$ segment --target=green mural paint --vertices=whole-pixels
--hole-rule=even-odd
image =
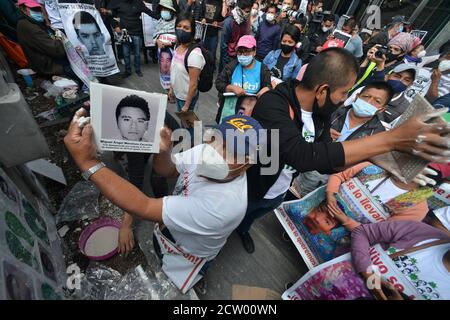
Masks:
[[[22,203],[25,211],[24,214],[25,219],[30,228],[36,236],[37,236],[42,240],[49,244],[49,242],[46,230],[47,230],[47,227],[44,220],[43,219],[34,209],[29,203],[22,199]]]
[[[27,241],[30,245],[30,246],[34,246],[34,241],[32,237],[25,228],[20,221],[12,212],[8,211],[5,214],[5,218],[6,224],[13,233],[19,237],[22,238]]]
[[[62,300],[62,297],[49,285],[45,283],[41,285],[41,288],[42,296],[44,300]]]

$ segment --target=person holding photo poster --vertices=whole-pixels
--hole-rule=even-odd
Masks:
[[[69,0],[59,0],[58,5],[59,11],[67,38],[78,50],[82,55],[93,76],[105,77],[119,72],[111,43],[111,38],[109,32],[104,24],[100,13],[96,8],[93,0],[87,0],[74,2]]]
[[[162,87],[166,90],[170,90],[171,72],[171,66],[173,55],[174,55],[173,48],[177,40],[175,32],[176,10],[173,5],[171,0],[163,0],[159,2],[159,6],[161,14],[161,17],[155,26],[153,37],[158,49],[158,56],[160,71],[160,82]],[[173,98],[169,97],[170,101],[173,102]]]
[[[247,206],[246,179],[245,173],[257,156],[259,149],[266,144],[265,135],[260,132],[261,126],[253,118],[242,116],[233,116],[228,118],[209,135],[208,142],[197,146],[173,156],[172,149],[171,132],[167,128],[161,129],[160,152],[153,158],[153,167],[161,176],[178,178],[174,195],[161,198],[149,198],[131,184],[104,166],[97,157],[96,148],[92,141],[93,130],[90,124],[81,129],[78,122],[81,116],[87,116],[85,110],[80,109],[75,115],[64,141],[75,162],[85,174],[83,175],[95,184],[108,199],[131,215],[155,222],[154,241],[155,251],[162,256],[163,264],[162,269],[180,290],[185,293],[197,283],[205,274],[209,262],[215,258],[225,244],[228,237],[243,218]],[[244,143],[221,143],[228,139],[246,142]],[[250,133],[257,139],[244,139]]]
[[[159,142],[159,130],[163,125],[164,116],[167,100],[165,95],[134,90],[92,83],[91,86],[91,113],[92,121],[96,134],[95,136],[97,145],[101,151],[137,152],[142,153],[154,153],[158,152]]]
[[[219,123],[225,117],[236,113],[236,103],[239,96],[252,95],[258,98],[271,88],[271,77],[270,72],[266,65],[255,59],[256,53],[256,41],[254,37],[250,35],[245,35],[240,38],[237,44],[237,59],[230,62],[217,77],[216,82],[216,87],[219,94],[219,109],[216,118],[216,122]]]

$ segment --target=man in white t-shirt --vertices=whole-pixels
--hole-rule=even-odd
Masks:
[[[92,142],[92,128],[89,124],[82,129],[77,124],[77,119],[87,113],[82,109],[76,113],[65,139],[65,144],[86,179],[90,179],[108,199],[125,211],[140,218],[157,222],[155,236],[163,255],[163,269],[181,291],[185,292],[199,280],[207,262],[213,259],[225,244],[228,237],[243,219],[247,206],[247,189],[246,170],[255,162],[259,146],[265,144],[265,135],[261,135],[262,128],[257,121],[244,115],[234,115],[224,119],[216,128],[215,134],[209,143],[198,145],[184,152],[172,155],[171,131],[164,127],[161,131],[160,153],[155,155],[152,168],[159,174],[166,177],[178,177],[174,195],[157,199],[149,198],[131,184],[108,169],[97,159],[95,146]],[[181,268],[170,268],[178,265]]]

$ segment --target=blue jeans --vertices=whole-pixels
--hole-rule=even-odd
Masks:
[[[131,39],[132,39],[132,43],[130,43],[126,42],[122,43],[123,53],[125,63],[125,67],[126,71],[127,72],[131,73],[131,47],[133,47],[134,53],[134,64],[136,73],[141,71],[141,55],[142,37],[140,36],[130,35]]]
[[[199,93],[197,90],[197,93],[193,98],[190,105],[188,110],[194,110],[195,107],[199,97]],[[181,110],[185,103],[185,100],[182,100],[175,97],[176,99],[176,101],[177,111],[181,111]]]
[[[205,37],[204,44],[205,48],[211,53],[213,60],[214,69],[215,71],[216,63],[216,59],[218,43],[218,35],[214,36],[208,37]]]
[[[247,210],[245,216],[243,220],[237,228],[236,231],[242,234],[250,231],[251,226],[255,220],[263,216],[267,213],[272,211],[278,207],[282,203],[284,198],[284,194],[283,194],[273,199],[263,199],[254,202],[250,201],[248,203]]]

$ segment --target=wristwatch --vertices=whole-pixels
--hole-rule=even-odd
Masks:
[[[102,168],[106,166],[103,162],[99,162],[99,163],[93,166],[81,174],[84,179],[88,181],[91,176],[96,172]]]

